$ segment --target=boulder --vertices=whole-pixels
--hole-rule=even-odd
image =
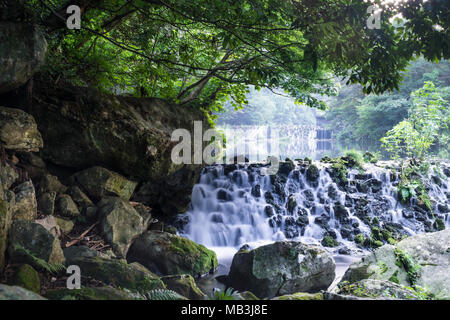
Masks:
[[[59,225],[58,226],[57,218],[56,218],[53,216],[47,216],[44,218],[33,221],[36,223],[41,225],[55,237],[59,237],[61,234],[61,229]]]
[[[0,198],[0,272],[3,271],[3,268],[5,264],[5,254],[7,246],[7,239],[8,231],[10,227],[12,219],[11,210],[8,210],[8,206],[6,201],[5,201]]]
[[[321,293],[306,293],[301,292],[297,293],[286,295],[276,297],[271,300],[323,300],[323,294]]]
[[[74,259],[86,257],[99,257],[107,259],[108,257],[107,255],[95,250],[91,250],[89,247],[81,245],[82,246],[73,246],[66,248],[63,249],[63,253],[66,260],[66,265],[72,265],[74,260]]]
[[[37,203],[35,190],[32,181],[26,181],[18,186],[14,189],[15,193],[15,203],[13,213],[13,219],[16,220],[21,219],[30,221],[35,219],[37,215]]]
[[[9,231],[8,238],[8,250],[7,248],[10,263],[26,263],[38,269],[45,269],[49,267],[49,265],[63,264],[65,260],[59,239],[56,238],[40,224],[28,221],[19,220],[13,222]]]
[[[4,146],[5,149],[10,149],[20,151],[34,152],[39,151],[39,149],[43,147],[43,140],[33,117],[20,109],[1,107],[0,105],[0,144]]]
[[[79,210],[81,214],[89,220],[94,220],[97,216],[97,208],[94,204],[89,198],[80,188],[76,186],[73,186],[68,189],[66,193],[68,194],[77,205]]]
[[[85,287],[78,289],[68,289],[64,288],[60,289],[52,289],[47,291],[45,295],[49,300],[110,300],[114,301],[123,300],[130,300],[143,299],[141,295],[136,294],[129,291],[122,290],[108,286],[104,286],[100,287]]]
[[[128,252],[127,259],[130,263],[136,261],[141,263],[151,271],[161,275],[189,274],[195,277],[206,274],[216,269],[218,265],[216,254],[212,251],[203,246],[185,238],[165,232],[157,231],[147,231],[134,241]]]
[[[88,168],[94,166],[102,166],[122,174],[135,181],[146,182],[154,186],[148,198],[151,202],[145,203],[151,207],[160,207],[164,214],[177,214],[187,209],[189,204],[193,186],[198,180],[202,169],[202,165],[176,164],[171,161],[172,150],[176,142],[170,140],[174,129],[184,128],[193,133],[194,121],[202,121],[204,130],[210,128],[203,113],[198,107],[186,105],[182,107],[156,98],[139,99],[131,97],[109,95],[87,87],[58,86],[42,81],[34,81],[33,94],[33,107],[30,111],[35,118],[45,143],[41,153],[42,158],[57,165],[69,168]],[[17,104],[23,96],[10,94],[11,104]],[[96,201],[100,199],[90,198]],[[205,146],[209,143],[204,141]]]
[[[342,285],[337,294],[344,295],[348,295],[357,297],[361,298],[382,299],[408,300],[413,299],[413,300],[426,298],[425,296],[421,295],[413,289],[409,287],[406,287],[390,281],[384,280],[365,279],[359,281],[352,284]]]
[[[60,229],[63,234],[69,234],[73,229],[75,225],[73,221],[72,220],[56,217],[56,222]]]
[[[125,257],[133,240],[147,229],[149,220],[144,218],[131,206],[129,202],[117,197],[105,197],[98,203],[101,220],[100,229],[105,239],[112,247],[117,256],[121,257]]]
[[[46,174],[40,179],[39,184],[38,192],[39,194],[48,193],[54,193],[56,194],[65,193],[67,189],[67,187],[62,184],[56,176],[50,174]]]
[[[450,270],[450,228],[439,232],[422,234],[409,237],[399,242],[395,245],[385,245],[375,250],[371,253],[360,260],[350,265],[342,280],[352,283],[365,279],[384,280],[388,280],[406,286],[421,287],[439,298],[446,299],[450,299],[450,279],[448,276],[448,270]]]
[[[39,195],[37,199],[37,210],[41,213],[45,215],[53,215],[55,211],[55,207],[56,193],[54,192],[46,192],[44,193]]]
[[[271,298],[275,296],[304,292],[312,293],[327,289],[333,281],[335,276],[335,263],[331,255],[321,247],[316,245],[309,245],[294,241],[282,241],[259,247],[250,251],[246,250],[241,250],[234,256],[228,278],[230,286],[240,291],[249,290],[259,297],[266,298]]]
[[[82,271],[83,276],[91,277],[108,285],[112,285],[131,290],[135,292],[146,293],[151,290],[160,289],[164,289],[165,286],[158,276],[157,276],[138,263],[132,263],[128,264],[125,260],[103,258],[101,257],[76,257],[70,260],[70,264],[78,265]]]
[[[137,184],[136,182],[129,180],[119,174],[104,168],[97,166],[76,173],[73,177],[74,181],[90,196],[94,199],[100,199],[106,196],[116,196],[128,201],[135,190]]]
[[[46,299],[39,295],[33,292],[18,286],[10,286],[2,284],[0,284],[0,300],[46,300]]]
[[[0,21],[0,94],[10,91],[23,85],[33,76],[43,62],[46,54],[47,47],[47,43],[40,29],[34,25],[18,22],[4,21]]]
[[[69,218],[75,218],[80,215],[78,208],[75,203],[69,195],[66,194],[62,194],[57,197],[55,209],[56,213],[57,213],[61,216]]]
[[[189,275],[172,275],[168,276],[165,276],[160,279],[166,284],[166,288],[174,291],[187,298],[191,300],[205,300],[206,296],[197,286],[193,277]]]
[[[12,168],[8,163],[7,163],[0,165],[0,190],[2,186],[3,187],[3,191],[9,189],[12,185],[19,177],[17,171]]]
[[[41,287],[39,275],[37,271],[34,268],[27,264],[23,264],[15,272],[12,278],[12,284],[16,285],[36,293],[39,293]]]

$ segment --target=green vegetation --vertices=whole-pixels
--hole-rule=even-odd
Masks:
[[[328,247],[335,247],[339,245],[339,243],[334,239],[330,236],[326,236],[322,239],[321,243],[323,246]]]
[[[338,96],[329,100],[330,110],[326,112],[326,118],[330,121],[330,125],[341,148],[347,148],[352,147],[360,150],[379,151],[381,147],[380,139],[384,137],[388,131],[404,120],[417,108],[422,109],[425,102],[435,97],[435,101],[441,101],[447,110],[450,99],[450,80],[447,75],[450,71],[450,63],[446,61],[440,61],[437,65],[420,58],[412,62],[404,74],[404,79],[398,91],[376,95],[364,95],[360,86],[343,86]],[[443,158],[448,158],[448,148],[450,131],[447,127],[442,127],[437,138],[429,149],[431,153]],[[390,155],[383,150],[384,158]],[[427,85],[431,81],[434,85],[433,91],[431,83]],[[401,138],[400,127],[398,131]]]
[[[448,104],[437,91],[432,82],[426,82],[424,86],[411,94],[412,105],[407,118],[396,125],[392,129],[388,131],[385,137],[381,138],[382,146],[390,153],[393,158],[397,158],[400,156],[405,156],[417,158],[422,158],[427,155],[427,152],[435,141],[441,129],[448,129],[447,123],[450,121],[450,113],[448,110]]]
[[[397,261],[396,263],[398,267],[402,268],[402,266],[407,273],[408,279],[413,288],[414,287],[415,287],[418,277],[419,279],[420,273],[420,265],[416,264],[411,257],[410,257],[404,252],[400,249],[399,248],[395,248],[394,253],[396,255]]]
[[[157,290],[152,290],[147,293],[146,295],[149,300],[186,300],[188,299],[184,297],[174,291],[165,289],[155,289]]]
[[[212,297],[210,297],[210,300],[242,300],[242,299],[239,295],[239,293],[232,288],[231,287],[225,290],[223,289],[219,290],[215,290]]]
[[[334,77],[346,78],[352,84],[360,83],[365,93],[379,93],[399,88],[403,70],[415,55],[421,54],[430,62],[449,58],[448,47],[441,45],[447,35],[432,26],[446,26],[445,6],[430,1],[418,6],[415,2],[397,6],[395,2],[383,4],[384,13],[381,17],[381,29],[370,29],[366,27],[368,2],[343,0],[331,1],[321,0],[315,1],[251,0],[177,0],[155,1],[129,0],[79,0],[78,5],[83,8],[81,30],[68,30],[64,18],[67,6],[72,3],[63,0],[47,1],[23,0],[31,12],[29,17],[46,31],[49,45],[47,62],[44,67],[45,74],[56,80],[63,79],[77,85],[92,86],[114,93],[159,97],[181,104],[195,102],[196,106],[208,112],[220,111],[228,99],[237,110],[246,104],[246,95],[251,85],[256,88],[282,89],[298,102],[323,109],[326,103],[317,97],[321,95],[332,95],[337,92]],[[408,18],[400,20],[399,13]]]

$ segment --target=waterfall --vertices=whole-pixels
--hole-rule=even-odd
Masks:
[[[325,235],[331,235],[340,245],[330,249],[337,254],[346,250],[355,253],[363,253],[355,243],[355,235],[360,234],[370,237],[371,231],[370,220],[376,217],[380,224],[380,229],[388,226],[405,236],[427,231],[432,220],[418,208],[403,204],[397,200],[396,191],[399,177],[390,170],[371,164],[366,164],[363,173],[355,169],[349,170],[347,186],[338,186],[330,175],[330,164],[316,163],[319,170],[319,178],[315,184],[308,181],[306,173],[307,165],[296,165],[295,170],[284,170],[282,165],[278,174],[274,176],[261,175],[262,164],[230,165],[217,165],[204,168],[199,183],[194,186],[191,206],[187,213],[188,222],[180,232],[194,241],[216,250],[220,258],[221,251],[230,254],[229,248],[234,248],[233,252],[246,243],[255,246],[265,243],[287,239],[298,240],[309,243],[319,243]],[[436,217],[441,217],[447,227],[450,227],[449,201],[450,195],[450,178],[443,176],[441,185],[431,183],[428,194],[433,204]]]

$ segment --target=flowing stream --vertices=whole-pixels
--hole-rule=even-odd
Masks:
[[[419,232],[425,232],[431,218],[413,203],[407,207],[398,201],[395,187],[399,179],[391,170],[370,164],[366,164],[363,173],[356,170],[349,170],[347,186],[339,187],[330,176],[329,164],[316,162],[319,172],[319,179],[315,182],[308,181],[306,172],[307,166],[296,165],[295,170],[283,170],[280,166],[280,172],[275,176],[261,175],[261,164],[232,165],[218,165],[206,167],[203,171],[199,183],[194,186],[191,206],[185,217],[185,225],[181,230],[181,234],[215,251],[219,260],[219,274],[227,274],[234,254],[242,245],[247,244],[252,248],[280,240],[297,240],[307,243],[319,243],[325,235],[330,235],[340,244],[327,250],[333,253],[337,266],[337,279],[343,274],[350,263],[366,253],[355,244],[355,236],[360,233],[370,237],[371,229],[367,222],[377,216],[381,227],[389,225],[405,235],[412,235]],[[441,175],[441,185],[430,183],[429,196],[433,204],[436,215],[444,220],[446,227],[450,227],[449,200],[450,194],[449,190],[450,178]]]

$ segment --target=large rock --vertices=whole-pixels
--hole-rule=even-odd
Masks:
[[[12,220],[11,216],[11,212],[12,211],[8,210],[7,202],[3,200],[0,197],[0,272],[2,271],[5,264],[5,253],[7,246],[7,237],[10,226]]]
[[[53,300],[110,300],[114,301],[119,300],[134,300],[138,299],[141,300],[144,298],[140,295],[138,295],[129,291],[122,290],[108,286],[103,286],[101,287],[85,287],[78,289],[68,289],[64,288],[60,289],[52,289],[47,291],[45,295],[48,299]]]
[[[203,300],[207,297],[197,286],[193,277],[189,275],[173,275],[169,276],[165,276],[161,278],[167,287],[167,289],[172,290],[191,300]]]
[[[11,280],[14,285],[17,285],[33,292],[40,293],[41,284],[38,272],[34,268],[27,264],[19,266],[15,272]]]
[[[189,274],[196,277],[207,273],[217,268],[218,264],[216,254],[202,245],[196,243],[188,239],[168,233],[159,231],[147,231],[134,241],[128,252],[127,259],[130,263],[136,261],[141,263],[153,272],[162,275]]]
[[[394,245],[384,245],[360,260],[352,264],[346,272],[342,280],[352,283],[365,279],[388,280],[402,285],[411,286],[417,286],[421,287],[440,298],[446,299],[450,299],[450,279],[449,275],[450,265],[450,228],[439,232],[420,234],[405,239]]]
[[[47,48],[47,43],[41,31],[36,26],[19,22],[0,21],[0,94],[14,89],[26,83],[34,74],[38,69],[44,60]]]
[[[46,300],[46,299],[39,295],[31,291],[25,289],[18,286],[10,286],[2,284],[0,284],[0,300]]]
[[[13,222],[9,231],[8,238],[8,254],[10,263],[26,263],[38,269],[46,269],[49,265],[62,264],[66,261],[65,260],[59,239],[54,237],[53,235],[40,224],[28,221],[20,220]]]
[[[410,287],[406,287],[390,281],[384,280],[365,279],[354,283],[341,286],[337,294],[342,295],[348,295],[363,298],[380,299],[384,300],[388,299],[403,300],[409,300],[424,299],[427,297],[420,294]]]
[[[129,200],[137,184],[136,182],[127,179],[121,175],[101,167],[96,166],[77,173],[73,177],[77,184],[79,184],[83,190],[85,190],[87,194],[95,199],[99,199],[105,196],[116,196],[124,199]]]
[[[70,264],[78,265],[80,268],[83,276],[90,277],[109,285],[112,285],[127,289],[144,294],[151,290],[160,289],[164,289],[165,287],[164,283],[160,280],[160,278],[138,263],[127,264],[125,260],[111,259],[99,257],[76,257],[70,260]]]
[[[230,286],[240,291],[251,291],[257,296],[263,298],[271,298],[275,296],[285,295],[300,292],[308,292],[312,293],[327,289],[333,281],[335,276],[335,263],[331,255],[320,246],[304,244],[299,242],[291,241],[282,241],[259,247],[250,251],[244,249],[240,251],[234,256],[228,277],[228,281]]]
[[[66,194],[63,194],[58,196],[56,203],[55,211],[61,216],[69,218],[74,218],[78,217],[80,213],[79,212],[78,208],[75,203],[70,196]]]
[[[35,219],[37,214],[37,203],[35,190],[32,181],[26,181],[20,185],[15,188],[15,202],[13,214],[13,219],[16,220],[20,219],[27,220],[31,221]]]
[[[147,229],[148,225],[148,220],[144,221],[143,217],[131,206],[129,202],[117,197],[107,197],[98,202],[101,219],[100,229],[106,241],[110,243],[115,253],[120,257],[125,257],[133,240]]]
[[[202,111],[196,106],[170,104],[163,100],[154,98],[140,99],[129,97],[108,95],[89,88],[65,87],[56,87],[52,84],[43,83],[35,80],[33,94],[35,98],[31,112],[35,118],[45,142],[41,155],[44,159],[61,166],[75,168],[88,168],[94,166],[102,166],[118,172],[137,181],[148,182],[155,186],[147,203],[151,208],[161,207],[165,214],[176,214],[186,209],[189,203],[193,185],[198,181],[202,165],[176,164],[171,160],[171,153],[176,142],[171,141],[171,136],[174,130],[183,128],[188,130],[193,137],[194,121],[203,121],[203,130],[209,127]],[[11,103],[19,103],[21,97],[19,95],[10,97]]]
[[[0,107],[0,144],[4,146],[5,148],[20,151],[37,151],[43,147],[43,140],[41,135],[37,128],[36,122],[32,116],[19,109]]]

